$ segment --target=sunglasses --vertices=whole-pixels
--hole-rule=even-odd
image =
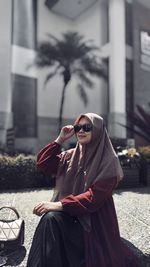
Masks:
[[[90,132],[92,130],[93,126],[90,124],[86,124],[80,125],[82,124],[78,124],[74,125],[74,132],[76,133],[80,131],[81,129],[85,132]]]

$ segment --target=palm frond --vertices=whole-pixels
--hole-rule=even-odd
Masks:
[[[85,106],[87,106],[88,102],[88,98],[85,90],[82,84],[78,84],[78,88],[77,86],[79,94]]]
[[[94,86],[94,82],[91,82],[93,81],[89,78],[87,76],[83,70],[79,68],[78,68],[74,70],[74,75],[76,73],[80,78],[83,83],[89,88],[92,89]]]
[[[73,39],[73,41],[76,45],[76,46],[81,43],[83,42],[84,44],[84,36],[80,34],[77,32],[68,31],[62,34],[63,38],[63,40],[65,40],[67,42],[71,42]]]
[[[47,83],[50,79],[54,77],[55,73],[54,71],[53,73],[49,73],[46,77],[44,81],[44,87],[45,87]]]
[[[51,79],[56,75],[57,71],[56,70],[53,72],[49,73],[46,77],[44,81],[44,85],[43,87],[44,89],[46,85],[50,79]]]
[[[135,106],[137,107],[138,112],[146,123],[147,125],[147,122],[149,126],[150,124],[150,114],[144,110],[144,108],[139,105]]]
[[[46,37],[47,36],[56,43],[59,43],[60,40],[55,36],[49,33],[46,33]]]
[[[130,131],[135,133],[136,134],[140,136],[149,142],[150,142],[150,136],[148,136],[145,134],[135,129],[133,131],[133,128],[129,126],[119,123],[118,122],[119,125],[124,127]]]
[[[68,62],[69,60],[70,63],[74,61],[75,60],[79,59],[89,53],[94,51],[95,50],[99,50],[99,48],[97,46],[89,44],[89,42],[84,41],[84,37],[76,32],[69,32],[62,34],[63,36],[64,37],[60,40],[51,34],[48,34],[48,35],[54,42],[55,46],[57,49],[57,51],[61,51],[61,57],[67,61]]]
[[[146,130],[144,131],[150,132],[150,128],[148,124],[147,126],[147,123],[140,117],[136,114],[133,114],[131,118],[130,116],[130,121],[133,125],[137,127],[143,131],[144,128]]]
[[[106,72],[102,66],[103,65],[104,67],[104,64],[99,64],[94,53],[93,55],[94,51],[99,50],[99,48],[93,44],[93,45],[85,41],[84,40],[84,36],[79,34],[76,32],[68,32],[63,34],[63,38],[60,40],[51,34],[47,34],[47,36],[54,42],[46,41],[41,42],[38,48],[37,52],[37,56],[35,64],[39,67],[49,66],[49,67],[53,66],[55,62],[58,62],[65,68],[71,67],[76,61],[80,61],[82,65],[85,70],[93,75],[100,76],[104,78],[106,78]]]
[[[37,55],[35,63],[38,67],[42,67],[47,66],[51,67],[52,66],[57,62],[59,62],[61,65],[61,58],[60,51],[56,48],[58,47],[52,46],[54,45],[48,42],[44,42],[40,44],[37,51]]]
[[[81,62],[85,70],[91,74],[98,77],[102,77],[107,80],[108,78],[107,71],[105,67],[104,68],[104,63],[102,64],[103,63],[98,63],[95,59],[95,57],[89,58],[91,57],[83,57],[81,60]]]
[[[130,114],[129,119],[130,122],[132,122],[132,124],[140,129],[140,131],[144,132],[148,135],[150,136],[150,123],[149,125],[150,113],[149,115],[146,111],[145,114],[143,109],[144,108],[140,109],[138,107],[138,112],[136,112],[132,114]],[[139,111],[140,110],[142,110],[142,113],[141,115],[141,111]]]
[[[46,77],[44,81],[43,89],[44,89],[49,80],[53,78],[59,71],[60,68],[61,70],[61,66],[58,64],[53,71],[47,74]]]
[[[146,141],[150,142],[150,113],[149,113],[143,109],[140,105],[137,105],[137,112],[132,113],[128,114],[128,120],[130,124],[130,126],[128,125],[124,125],[119,123],[119,124],[127,129],[133,133],[134,133],[140,136],[146,140]]]

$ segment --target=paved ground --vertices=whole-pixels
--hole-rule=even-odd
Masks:
[[[128,190],[116,190],[114,194],[114,199],[120,228],[120,232],[124,242],[128,244],[139,257],[139,261],[141,262],[143,267],[150,267],[150,194],[150,187],[145,188],[140,188]],[[14,252],[7,255],[7,263],[4,265],[8,267],[13,266],[26,267],[26,262],[28,254],[29,249],[35,228],[40,218],[32,214],[32,209],[37,202],[44,200],[49,200],[52,194],[52,190],[45,189],[39,190],[36,189],[31,191],[9,192],[0,192],[0,206],[7,205],[14,205],[18,210],[22,218],[24,218],[26,227],[25,232],[25,241],[24,246],[19,250]],[[0,250],[0,262],[5,258],[1,257],[4,256]]]

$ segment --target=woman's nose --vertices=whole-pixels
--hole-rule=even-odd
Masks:
[[[83,128],[82,128],[78,131],[80,132],[84,132]]]

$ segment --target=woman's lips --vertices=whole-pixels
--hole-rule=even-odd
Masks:
[[[85,138],[87,136],[83,134],[78,134],[78,137],[81,138]]]

